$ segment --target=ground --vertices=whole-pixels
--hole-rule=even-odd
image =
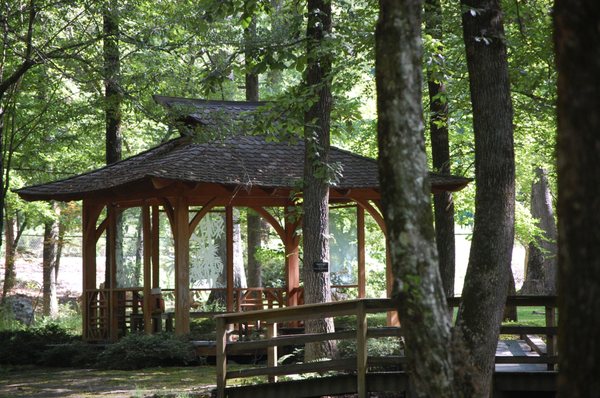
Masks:
[[[57,397],[74,398],[99,397],[122,398],[164,397],[183,398],[209,398],[216,379],[214,366],[155,368],[136,371],[112,371],[84,369],[41,368],[33,367],[0,367],[0,398],[17,397]]]

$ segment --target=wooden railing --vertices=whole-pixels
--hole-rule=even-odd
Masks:
[[[388,299],[361,299],[348,301],[307,305],[268,310],[216,315],[217,325],[216,358],[217,384],[217,397],[224,397],[228,380],[236,378],[267,376],[270,382],[277,382],[277,376],[315,372],[338,371],[356,371],[358,397],[367,397],[366,377],[369,367],[400,366],[407,362],[404,356],[369,357],[367,351],[367,338],[402,337],[402,329],[398,327],[369,328],[367,324],[367,314],[394,310],[393,302]],[[556,336],[556,297],[532,297],[518,296],[507,299],[507,305],[528,306],[544,306],[546,315],[546,327],[520,326],[501,326],[501,334],[517,335],[523,338],[533,334],[546,335],[547,351],[538,357],[527,356],[521,357],[496,357],[496,363],[506,363],[525,364],[538,363],[547,364],[549,369],[553,368],[557,361],[555,348]],[[277,348],[284,346],[296,346],[308,343],[344,339],[352,339],[356,341],[356,357],[278,366]],[[356,328],[352,330],[339,331],[331,333],[301,334],[277,336],[277,325],[282,322],[293,322],[339,316],[352,315],[356,316]],[[233,371],[227,371],[227,356],[244,351],[266,349],[268,354],[267,366]],[[230,338],[233,324],[263,321],[267,326],[267,335],[257,341],[234,341]],[[460,298],[448,300],[451,308],[460,304]]]

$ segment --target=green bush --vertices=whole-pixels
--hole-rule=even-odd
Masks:
[[[54,323],[48,323],[42,326],[18,330],[10,330],[0,331],[0,363],[4,364],[17,365],[36,364],[40,363],[42,353],[54,345],[59,344],[64,344],[72,342],[76,339],[73,335],[69,334],[65,329]]]
[[[384,337],[386,338],[370,339],[367,340],[367,347],[368,357],[394,356],[400,355],[404,354],[403,343],[401,339],[393,337]],[[354,340],[340,340],[337,347],[341,358],[348,357],[352,357],[356,356],[356,344]]]
[[[163,333],[155,335],[133,334],[125,337],[108,347],[98,357],[97,367],[108,369],[121,369],[125,370],[159,366],[178,366],[187,365],[196,360],[196,356],[193,346],[189,341],[177,338],[170,334]]]
[[[45,350],[40,353],[38,364],[40,365],[52,367],[76,367],[80,368],[89,367],[93,367],[97,361],[97,358],[99,354],[99,346],[95,346],[81,341],[75,341],[75,342],[50,346]]]

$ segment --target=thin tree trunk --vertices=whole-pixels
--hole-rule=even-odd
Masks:
[[[14,217],[6,216],[4,224],[5,230],[5,260],[4,281],[2,295],[2,300],[3,302],[15,285],[16,281],[15,259],[16,247],[14,244],[14,230],[16,222]]]
[[[331,33],[331,2],[327,0],[308,0],[307,51],[307,63],[306,82],[308,89],[314,92],[314,102],[305,114],[304,140],[305,148],[303,192],[303,263],[304,299],[306,304],[331,301],[330,272],[313,272],[313,264],[317,262],[329,262],[329,185],[327,173],[327,165],[329,161],[330,137],[330,115],[332,103],[331,86],[331,56],[324,48],[325,37]],[[305,362],[321,358],[332,358],[335,354],[335,342],[331,342],[305,344]],[[333,332],[334,327],[332,318],[305,321],[305,328],[307,333]]]
[[[121,124],[122,120],[121,109],[122,96],[120,88],[120,54],[119,41],[120,37],[118,0],[106,0],[103,9],[103,29],[104,37],[103,44],[105,97],[104,101],[105,109],[105,155],[107,164],[112,164],[122,159],[122,145]],[[122,268],[122,244],[122,214],[118,211],[115,243],[115,256],[117,263],[117,269]],[[108,263],[109,253],[107,252],[107,264],[105,274],[105,287],[111,287],[110,267]],[[111,239],[109,231],[106,235],[107,242]],[[114,210],[109,208],[109,212]],[[111,246],[107,244],[107,249]]]
[[[536,178],[532,184],[531,201],[531,213],[532,217],[538,220],[538,225],[543,233],[543,237],[537,237],[535,241],[530,243],[528,249],[528,260],[526,266],[525,280],[520,294],[540,295],[549,294],[549,295],[556,294],[556,260],[557,250],[556,241],[557,235],[552,206],[552,199],[548,184],[547,171],[541,168],[536,168]]]
[[[262,245],[263,223],[260,216],[250,209],[246,212],[247,218],[247,252],[248,286],[253,287],[262,287],[262,270],[261,265],[257,258],[257,254],[260,250]],[[245,89],[246,101],[259,102],[259,76],[252,72],[252,66],[256,53],[255,49],[256,29],[256,23],[254,17],[248,28],[245,29],[245,62],[246,66],[245,85]]]
[[[448,107],[446,95],[446,90],[443,79],[443,65],[436,64],[437,60],[443,59],[443,49],[440,45],[432,56],[434,60],[427,74],[430,105],[430,121],[429,125],[431,140],[433,168],[441,174],[450,174],[450,155],[448,131]],[[435,225],[436,240],[439,259],[439,266],[445,293],[447,297],[454,297],[455,265],[454,206],[451,192],[442,192],[434,195]],[[442,12],[440,0],[425,0],[425,32],[434,39],[442,42]]]
[[[451,320],[448,313],[445,294],[439,270],[429,195],[428,168],[425,154],[424,131],[421,97],[422,72],[421,11],[422,4],[420,0],[405,1],[379,0],[380,10],[376,33],[376,67],[379,161],[379,173],[381,182],[383,214],[386,221],[388,245],[390,249],[394,282],[393,297],[397,302],[399,316],[403,323],[412,394],[417,397],[458,397],[455,382],[451,344]]]
[[[593,0],[556,0],[554,10],[554,38],[558,75],[558,139],[557,148],[558,180],[558,265],[559,328],[558,339],[559,362],[558,397],[573,398],[597,396],[600,389],[600,343],[597,336],[600,326],[600,262],[598,251],[600,244],[600,120],[598,110],[600,106],[600,73],[600,32],[597,25],[600,20],[600,2]]]
[[[499,0],[461,0],[463,29],[469,75],[475,138],[475,158],[476,188],[474,230],[468,266],[462,295],[463,301],[458,313],[457,325],[461,330],[471,359],[477,370],[474,377],[485,397],[491,392],[495,352],[508,289],[514,234],[515,175],[512,120],[513,115],[508,74],[507,57],[502,16]]]
[[[56,273],[56,261],[58,240],[59,228],[59,223],[57,219],[49,220],[44,223],[43,259],[43,316],[56,316],[58,307],[57,303],[55,279]],[[51,303],[54,299],[55,303]],[[53,308],[55,312],[52,312]]]

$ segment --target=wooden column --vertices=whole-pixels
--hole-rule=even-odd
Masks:
[[[89,327],[91,314],[89,313],[90,295],[89,290],[96,289],[96,241],[96,224],[100,211],[101,207],[90,203],[89,200],[84,200],[82,212],[82,228],[83,232],[82,241],[82,287],[83,291],[82,316],[82,329],[84,340],[90,339],[90,332]]]
[[[175,262],[175,335],[181,335],[189,333],[190,328],[189,321],[190,300],[189,293],[189,215],[187,198],[178,195],[174,208],[174,216]]]
[[[152,288],[156,288],[160,287],[160,236],[159,232],[160,230],[159,207],[155,205],[152,208],[152,212],[151,239],[152,243],[151,245],[152,251],[151,255],[152,269]]]
[[[234,307],[234,259],[233,224],[233,207],[227,205],[225,209],[226,215],[226,286],[227,292],[226,303],[226,308],[228,312],[232,312]]]
[[[393,276],[391,260],[391,255],[388,242],[386,237],[385,241],[386,245],[386,277],[387,297],[390,298],[392,297],[393,287]],[[387,311],[387,326],[400,326],[400,322],[399,320],[397,311]]]
[[[143,308],[144,330],[145,334],[151,334],[153,330],[152,319],[152,303],[151,290],[152,276],[151,272],[152,246],[152,241],[151,237],[152,233],[151,229],[150,207],[146,204],[144,204],[141,209],[142,213],[143,255]]]
[[[297,306],[299,303],[299,283],[300,279],[299,264],[299,240],[295,232],[297,224],[291,220],[291,215],[287,213],[287,208],[286,206],[284,232],[285,230],[285,238],[284,242],[285,252],[286,278],[286,288],[287,306]]]
[[[363,208],[359,205],[357,205],[357,246],[358,254],[357,252],[358,272],[358,298],[366,298],[366,270],[365,263],[366,265],[365,246],[365,212]]]
[[[118,325],[118,312],[122,310],[124,313],[124,309],[118,309],[118,293],[113,290],[117,287],[117,260],[116,256],[117,220],[119,210],[113,205],[109,204],[107,207],[108,225],[106,233],[107,254],[108,279],[105,287],[109,290],[108,294],[110,298],[109,323],[109,337],[111,341],[116,341],[118,338],[119,323]]]

